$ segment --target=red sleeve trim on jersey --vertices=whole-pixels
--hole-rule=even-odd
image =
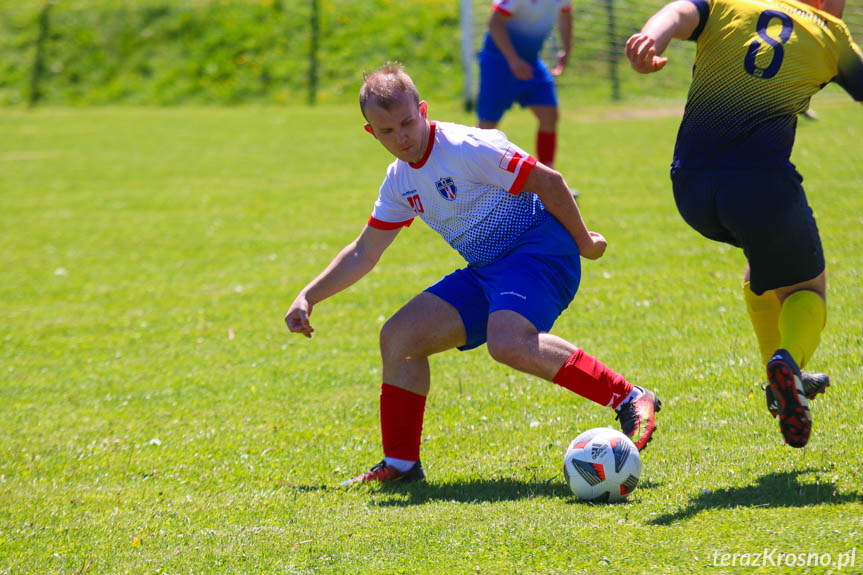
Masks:
[[[538,161],[532,156],[528,156],[522,163],[518,172],[517,176],[508,193],[515,195],[519,194],[530,172]]]
[[[372,215],[368,221],[368,226],[381,230],[394,230],[403,227],[408,227],[412,224],[413,218],[399,222],[388,222],[376,219]]]
[[[508,17],[512,17],[513,13],[503,8],[498,5],[494,5],[492,10],[499,12],[504,15]]]
[[[432,121],[429,124],[429,133],[427,146],[423,156],[418,163],[409,163],[410,167],[416,169],[422,168],[430,156],[435,140],[436,122]]]

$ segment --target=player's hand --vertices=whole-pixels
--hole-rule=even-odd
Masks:
[[[517,79],[524,80],[531,80],[533,77],[533,70],[531,64],[521,58],[516,57],[513,61],[509,62],[510,68],[513,74]]]
[[[304,296],[300,295],[295,299],[285,317],[285,323],[290,331],[296,333],[301,333],[310,339],[315,329],[310,325],[309,318],[312,310],[312,306]]]
[[[626,43],[625,53],[630,62],[632,68],[639,72],[645,74],[660,71],[666,64],[669,58],[657,56],[655,46],[656,40],[644,34],[638,33],[631,36]]]
[[[595,260],[601,258],[607,246],[607,241],[600,233],[590,231],[589,236],[592,241],[589,245],[583,246],[579,246],[580,255],[586,259]]]
[[[567,52],[562,50],[557,53],[556,64],[550,73],[554,76],[560,76],[564,71],[567,65],[569,56]]]

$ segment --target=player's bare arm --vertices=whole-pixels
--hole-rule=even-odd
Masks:
[[[646,74],[661,70],[666,65],[668,58],[662,56],[672,38],[689,39],[699,24],[699,13],[697,7],[687,0],[677,0],[666,5],[651,17],[645,24],[640,32],[631,36],[626,43],[625,53],[635,71]]]
[[[601,258],[608,244],[601,234],[589,231],[584,222],[579,209],[562,175],[558,172],[538,162],[528,175],[522,191],[537,194],[546,208],[568,231],[578,246],[581,256],[591,260]]]
[[[383,253],[395,238],[401,228],[390,230],[380,230],[367,225],[356,240],[345,246],[320,275],[310,282],[296,297],[285,317],[286,325],[291,332],[301,333],[309,339],[314,331],[309,321],[309,317],[315,304],[351,286],[373,269]]]
[[[846,91],[855,101],[863,103],[863,55],[856,44],[851,43],[844,43],[839,50],[845,54],[839,58],[842,63],[839,68],[838,73],[834,80],[839,85],[845,89]]]
[[[531,65],[519,56],[511,42],[510,38],[505,26],[506,21],[511,17],[499,11],[493,10],[489,19],[488,27],[492,39],[509,64],[514,76],[519,79],[524,80],[529,80],[533,77],[533,73]]]
[[[557,54],[556,64],[550,73],[555,76],[561,75],[564,71],[568,63],[569,55],[571,51],[572,31],[573,10],[570,9],[558,12],[558,29],[561,41],[562,48]]]

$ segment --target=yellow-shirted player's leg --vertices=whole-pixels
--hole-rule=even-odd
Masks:
[[[766,291],[760,296],[751,291],[749,280],[743,284],[744,298],[752,325],[756,335],[763,360],[763,365],[767,364],[774,352],[781,347],[781,337],[779,327],[779,319],[782,306],[774,290]]]
[[[781,341],[778,348],[786,349],[792,356],[798,365],[802,369],[813,355],[820,341],[820,335],[826,323],[826,305],[821,296],[813,291],[801,290],[791,294],[782,302],[778,325]]]
[[[817,277],[789,286],[776,288],[775,292],[781,303],[778,325],[780,336],[780,346],[768,362],[766,368],[769,385],[766,391],[768,408],[774,416],[778,416],[780,429],[787,445],[797,448],[804,447],[808,442],[812,427],[812,419],[808,402],[829,385],[829,377],[824,374],[806,374],[800,370],[813,355],[820,340],[820,334],[826,322],[826,271],[822,271]]]

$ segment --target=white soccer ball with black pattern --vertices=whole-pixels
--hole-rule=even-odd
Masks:
[[[637,449],[632,441],[622,433],[610,428],[595,428],[584,432],[574,439],[568,447],[564,461],[564,472],[567,483],[574,494],[580,499],[593,502],[615,502],[623,500],[635,489],[641,474],[641,460]]]

